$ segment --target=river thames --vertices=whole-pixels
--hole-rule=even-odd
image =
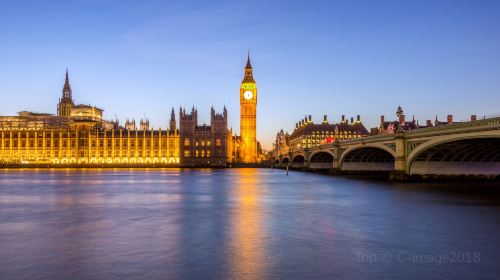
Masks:
[[[355,179],[298,172],[264,169],[222,169],[108,170],[84,170],[0,170],[0,279],[7,279],[496,279],[500,276],[500,205],[496,197],[489,195],[469,195],[465,192],[444,191],[422,184],[408,184]]]

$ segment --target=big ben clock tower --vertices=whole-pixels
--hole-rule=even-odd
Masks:
[[[241,138],[240,143],[240,158],[243,163],[257,163],[257,150],[256,127],[256,118],[257,96],[257,87],[253,77],[252,68],[249,53],[244,73],[244,77],[240,87],[240,134]]]

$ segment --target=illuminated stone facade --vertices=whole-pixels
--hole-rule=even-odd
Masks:
[[[257,87],[253,77],[253,70],[250,61],[250,56],[248,55],[247,63],[245,68],[244,77],[240,87],[240,141],[239,146],[240,156],[239,160],[243,163],[258,163],[257,149],[256,128],[257,89]]]
[[[184,166],[226,166],[231,162],[232,152],[231,146],[232,142],[232,133],[227,127],[227,111],[225,107],[222,114],[216,113],[212,107],[211,112],[211,120],[210,125],[198,125],[198,111],[193,107],[190,113],[186,113],[185,109],[180,108],[180,118],[179,127],[181,143],[180,142],[181,164]]]
[[[0,127],[1,136],[0,163],[21,164],[141,164],[166,163],[179,163],[179,136],[178,131],[160,130],[126,130],[122,128],[106,129],[100,123],[92,122],[82,122],[69,121],[61,125],[52,127],[43,122],[31,121],[21,127],[5,126]]]
[[[108,121],[103,119],[103,109],[88,105],[75,104],[67,70],[61,96],[57,106],[57,115],[33,113],[24,111],[15,116],[0,116],[0,165],[53,165],[132,166],[156,166],[169,165],[192,166],[227,166],[233,163],[256,163],[262,160],[262,153],[256,138],[256,122],[257,88],[253,76],[249,55],[240,89],[241,136],[233,135],[232,129],[228,129],[228,115],[225,107],[220,115],[211,109],[211,120],[209,125],[198,125],[198,113],[194,106],[190,114],[183,109],[179,113],[179,128],[178,128],[173,108],[167,130],[155,130],[150,128],[149,119],[141,119],[137,128],[135,119],[127,119],[124,126],[120,126],[118,120]]]
[[[85,105],[74,105],[67,72],[66,79],[63,89],[63,95],[58,104],[57,111],[57,116],[27,112],[20,112],[18,116],[0,116],[0,164],[13,164],[28,165],[32,164],[49,165],[97,165],[130,166],[179,164],[180,160],[179,145],[179,132],[176,128],[175,114],[171,116],[170,129],[164,130],[155,130],[149,129],[149,121],[141,121],[141,130],[135,130],[135,123],[128,123],[125,128],[118,125],[118,121],[109,122],[102,119],[102,109]]]
[[[311,115],[310,115],[296,123],[295,128],[291,135],[282,131],[277,134],[276,140],[274,145],[273,156],[277,158],[284,156],[302,149],[309,148],[335,141],[340,141],[364,137],[369,135],[369,133],[362,123],[359,114],[355,121],[352,117],[350,123],[343,115],[340,123],[332,124],[329,123],[326,114],[324,117],[322,123],[318,124],[313,123]]]

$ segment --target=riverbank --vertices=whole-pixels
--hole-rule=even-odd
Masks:
[[[170,168],[212,168],[216,169],[225,168],[265,168],[266,166],[262,164],[243,164],[243,163],[223,165],[194,165],[182,164],[174,163],[176,164],[168,163],[149,163],[145,164],[0,164],[0,169],[65,169],[69,168],[74,169],[101,168],[106,169],[127,168],[151,168],[155,169]]]

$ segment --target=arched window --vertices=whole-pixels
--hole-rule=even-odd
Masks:
[[[184,141],[184,146],[190,146],[190,139],[189,138],[185,138]]]

